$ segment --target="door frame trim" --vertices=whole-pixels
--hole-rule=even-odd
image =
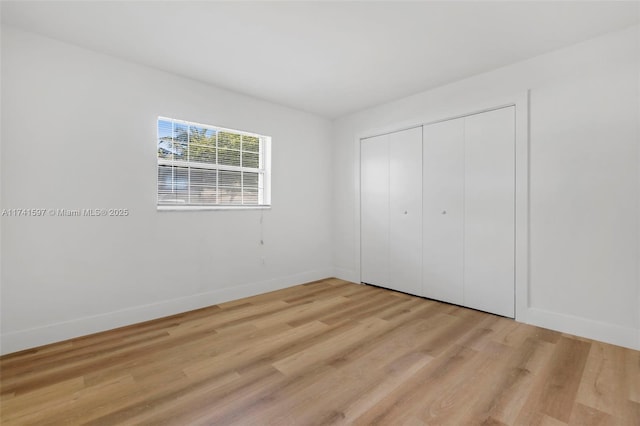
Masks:
[[[361,211],[360,174],[360,166],[361,162],[360,149],[361,140],[372,137],[477,114],[511,106],[515,106],[515,262],[515,272],[514,276],[515,288],[515,319],[520,322],[528,323],[527,313],[530,306],[530,195],[530,90],[526,90],[471,105],[455,108],[445,113],[427,114],[420,118],[388,125],[378,128],[373,128],[355,135],[354,140],[354,156],[355,160],[354,175],[354,185],[357,197],[354,210],[355,236],[355,249],[354,258],[357,263],[355,270],[355,282],[361,282],[360,245],[361,237],[360,215]]]

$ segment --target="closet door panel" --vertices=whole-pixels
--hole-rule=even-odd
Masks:
[[[464,216],[464,304],[469,307],[510,317],[514,317],[514,297],[515,203],[515,138],[514,107],[509,107],[485,113],[465,117],[465,193]]]
[[[423,281],[422,296],[457,304],[463,304],[463,251],[464,161],[464,119],[454,119],[424,127],[423,156]]]
[[[382,286],[387,286],[389,281],[389,147],[387,135],[384,135],[361,140],[361,281],[367,283]]]
[[[419,295],[421,291],[422,259],[422,127],[415,128],[389,134],[389,216],[390,238],[389,253],[390,277],[389,288],[408,293]]]

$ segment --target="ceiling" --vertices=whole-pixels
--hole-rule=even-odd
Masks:
[[[489,2],[480,1],[416,2],[291,2],[91,1],[1,1],[3,23],[258,98],[330,118],[334,118],[564,47],[639,22],[640,2],[589,1]]]

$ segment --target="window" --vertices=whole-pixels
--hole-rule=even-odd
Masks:
[[[158,208],[192,207],[233,208],[264,206],[270,205],[269,187],[270,181],[270,137],[245,132],[161,117],[158,119],[157,170]]]

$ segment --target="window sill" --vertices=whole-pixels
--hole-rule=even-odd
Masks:
[[[270,209],[272,205],[230,205],[208,206],[181,206],[161,205],[157,207],[157,211],[204,211],[227,210],[263,210]]]

